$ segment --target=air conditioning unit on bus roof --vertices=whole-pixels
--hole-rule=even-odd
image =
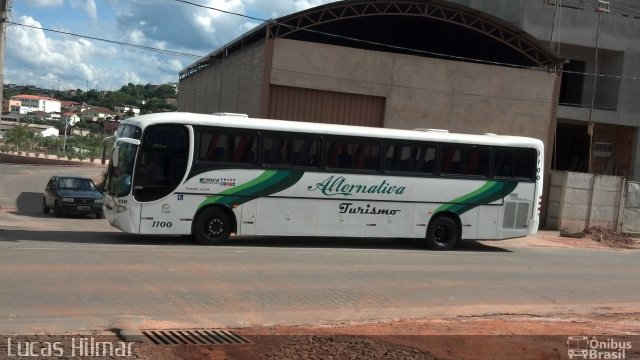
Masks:
[[[230,116],[239,117],[248,118],[248,115],[246,114],[237,113],[221,112],[217,112],[212,114],[212,115],[219,116]]]
[[[441,129],[423,128],[415,128],[414,131],[432,132],[445,133],[449,133],[449,131],[445,129]]]

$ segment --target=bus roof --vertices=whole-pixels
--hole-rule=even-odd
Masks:
[[[170,112],[144,115],[123,120],[121,124],[130,124],[138,126],[143,130],[148,126],[156,124],[176,124],[210,126],[290,132],[311,133],[325,135],[334,135],[424,141],[463,143],[482,145],[492,145],[525,147],[532,147],[542,150],[543,144],[541,140],[528,137],[490,134],[478,135],[458,133],[451,133],[436,129],[425,129],[407,130],[387,128],[380,128],[320,123],[315,123],[243,117],[236,114],[228,114],[214,115],[180,112]]]

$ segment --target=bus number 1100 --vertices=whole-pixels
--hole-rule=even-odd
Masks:
[[[172,226],[172,222],[157,221],[153,221],[152,226],[153,227],[167,228],[171,228]]]

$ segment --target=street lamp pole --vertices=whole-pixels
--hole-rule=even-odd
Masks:
[[[69,118],[65,117],[64,138],[63,145],[63,153],[66,157],[66,145],[67,135],[68,119]]]

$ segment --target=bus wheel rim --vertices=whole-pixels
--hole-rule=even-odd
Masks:
[[[449,242],[448,229],[444,226],[440,226],[435,229],[434,235],[434,239],[437,243],[442,244],[446,244]]]
[[[212,218],[207,222],[206,227],[206,232],[208,236],[215,237],[219,236],[223,233],[224,229],[224,224],[222,220],[218,218]]]

